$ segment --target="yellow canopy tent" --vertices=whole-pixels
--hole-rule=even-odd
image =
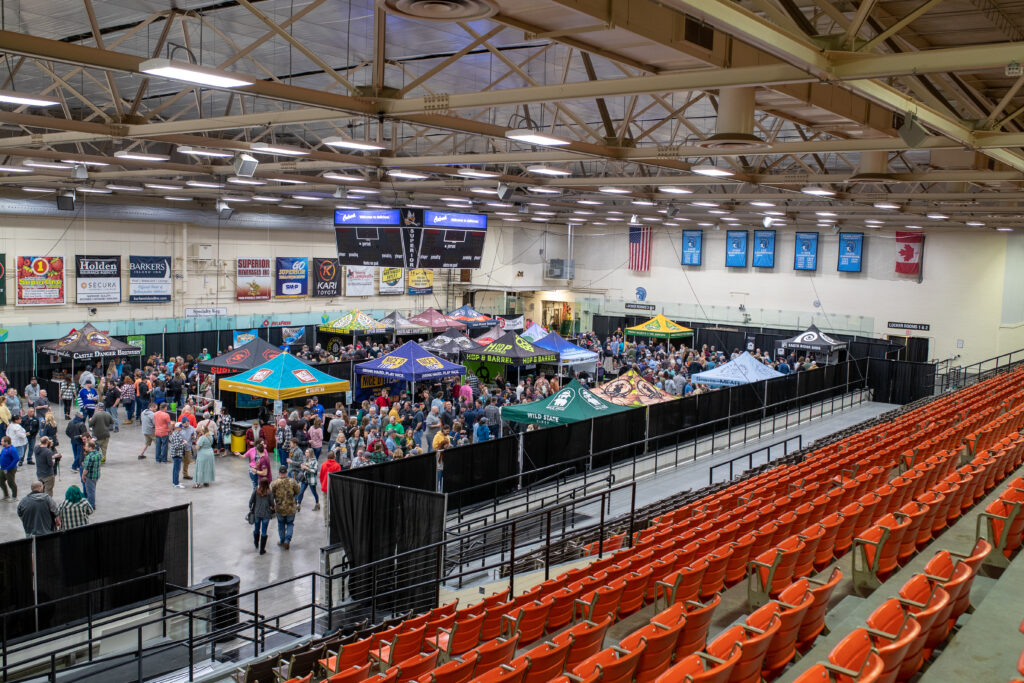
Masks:
[[[677,323],[671,320],[660,313],[653,318],[639,325],[627,328],[626,333],[634,336],[658,338],[672,339],[688,337],[693,335],[693,330]]]

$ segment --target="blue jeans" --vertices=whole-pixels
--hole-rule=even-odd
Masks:
[[[310,486],[306,481],[302,481],[300,485],[300,491],[296,499],[297,503],[301,504],[304,494],[307,489],[311,491],[315,500],[318,505],[319,503],[319,497],[316,485]]]
[[[137,397],[135,401],[135,419],[140,420],[143,412],[148,405],[148,401],[149,400]]]
[[[84,492],[88,501],[95,511],[96,508],[96,501],[95,497],[97,481],[86,476],[83,480],[83,484]]]
[[[279,537],[279,541],[283,543],[290,542],[292,535],[295,515],[282,515],[278,514],[277,517]]]
[[[14,446],[17,452],[19,457],[19,466],[25,463],[26,446]]]
[[[179,476],[181,468],[182,462],[182,457],[174,457],[173,459],[172,480],[172,484],[176,486],[179,484]]]
[[[258,535],[265,537],[268,535],[270,518],[266,518],[256,517],[254,525],[254,533],[258,533]]]
[[[113,419],[113,426],[112,431],[116,432],[119,431],[118,407],[116,405],[106,409]]]
[[[27,449],[26,453],[29,464],[33,464],[33,458],[35,450],[36,443],[36,436],[28,436],[28,442]]]
[[[83,455],[83,451],[84,447],[82,443],[72,440],[73,459],[72,470],[77,472],[80,468]]]
[[[252,483],[253,490],[257,489],[259,479],[258,475],[252,472],[249,472],[249,477]]]
[[[155,462],[166,462],[168,456],[169,436],[155,436],[156,446]]]

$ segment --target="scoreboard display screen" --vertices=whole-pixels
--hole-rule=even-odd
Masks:
[[[353,265],[419,268],[475,268],[480,266],[488,219],[483,215],[401,209],[390,210],[336,210],[335,215],[336,237],[340,265]]]

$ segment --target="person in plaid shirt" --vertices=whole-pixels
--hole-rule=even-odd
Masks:
[[[232,418],[229,414],[227,408],[223,408],[220,414],[217,418],[217,447],[214,451],[222,455],[226,454],[228,450],[224,443],[230,444],[231,428],[233,422]]]
[[[172,486],[178,488],[185,488],[185,486],[178,481],[185,449],[185,435],[183,431],[184,422],[179,422],[173,424],[173,430],[170,436],[168,450],[173,462],[172,477]]]
[[[136,395],[134,384],[129,377],[125,377],[120,388],[121,405],[125,406],[126,418],[122,424],[128,425],[133,423],[133,418]]]
[[[72,485],[66,490],[64,500],[58,507],[58,516],[60,520],[60,527],[63,531],[84,526],[89,522],[89,516],[94,510],[78,486]]]
[[[292,430],[285,419],[283,418],[278,420],[275,436],[278,458],[280,463],[285,463],[289,453],[290,441],[293,435]]]
[[[95,439],[87,439],[85,447],[86,454],[81,466],[81,477],[87,500],[94,510],[96,509],[96,502],[95,498],[97,485],[100,475],[102,454],[97,445]]]
[[[59,398],[64,411],[65,420],[71,420],[71,410],[74,405],[77,394],[73,380],[69,374],[65,374],[59,384]]]

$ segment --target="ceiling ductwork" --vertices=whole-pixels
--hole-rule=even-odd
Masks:
[[[716,133],[697,144],[704,149],[741,154],[754,151],[763,151],[771,146],[753,134],[754,120],[755,92],[754,88],[737,88],[721,89],[719,93]]]
[[[498,12],[498,6],[491,0],[378,0],[378,5],[396,15],[411,19],[445,22],[458,22],[485,19],[494,15]]]
[[[846,183],[876,183],[893,182],[894,174],[889,172],[888,163],[889,152],[885,151],[865,151],[860,153],[860,161],[858,166],[857,173],[847,179]]]

